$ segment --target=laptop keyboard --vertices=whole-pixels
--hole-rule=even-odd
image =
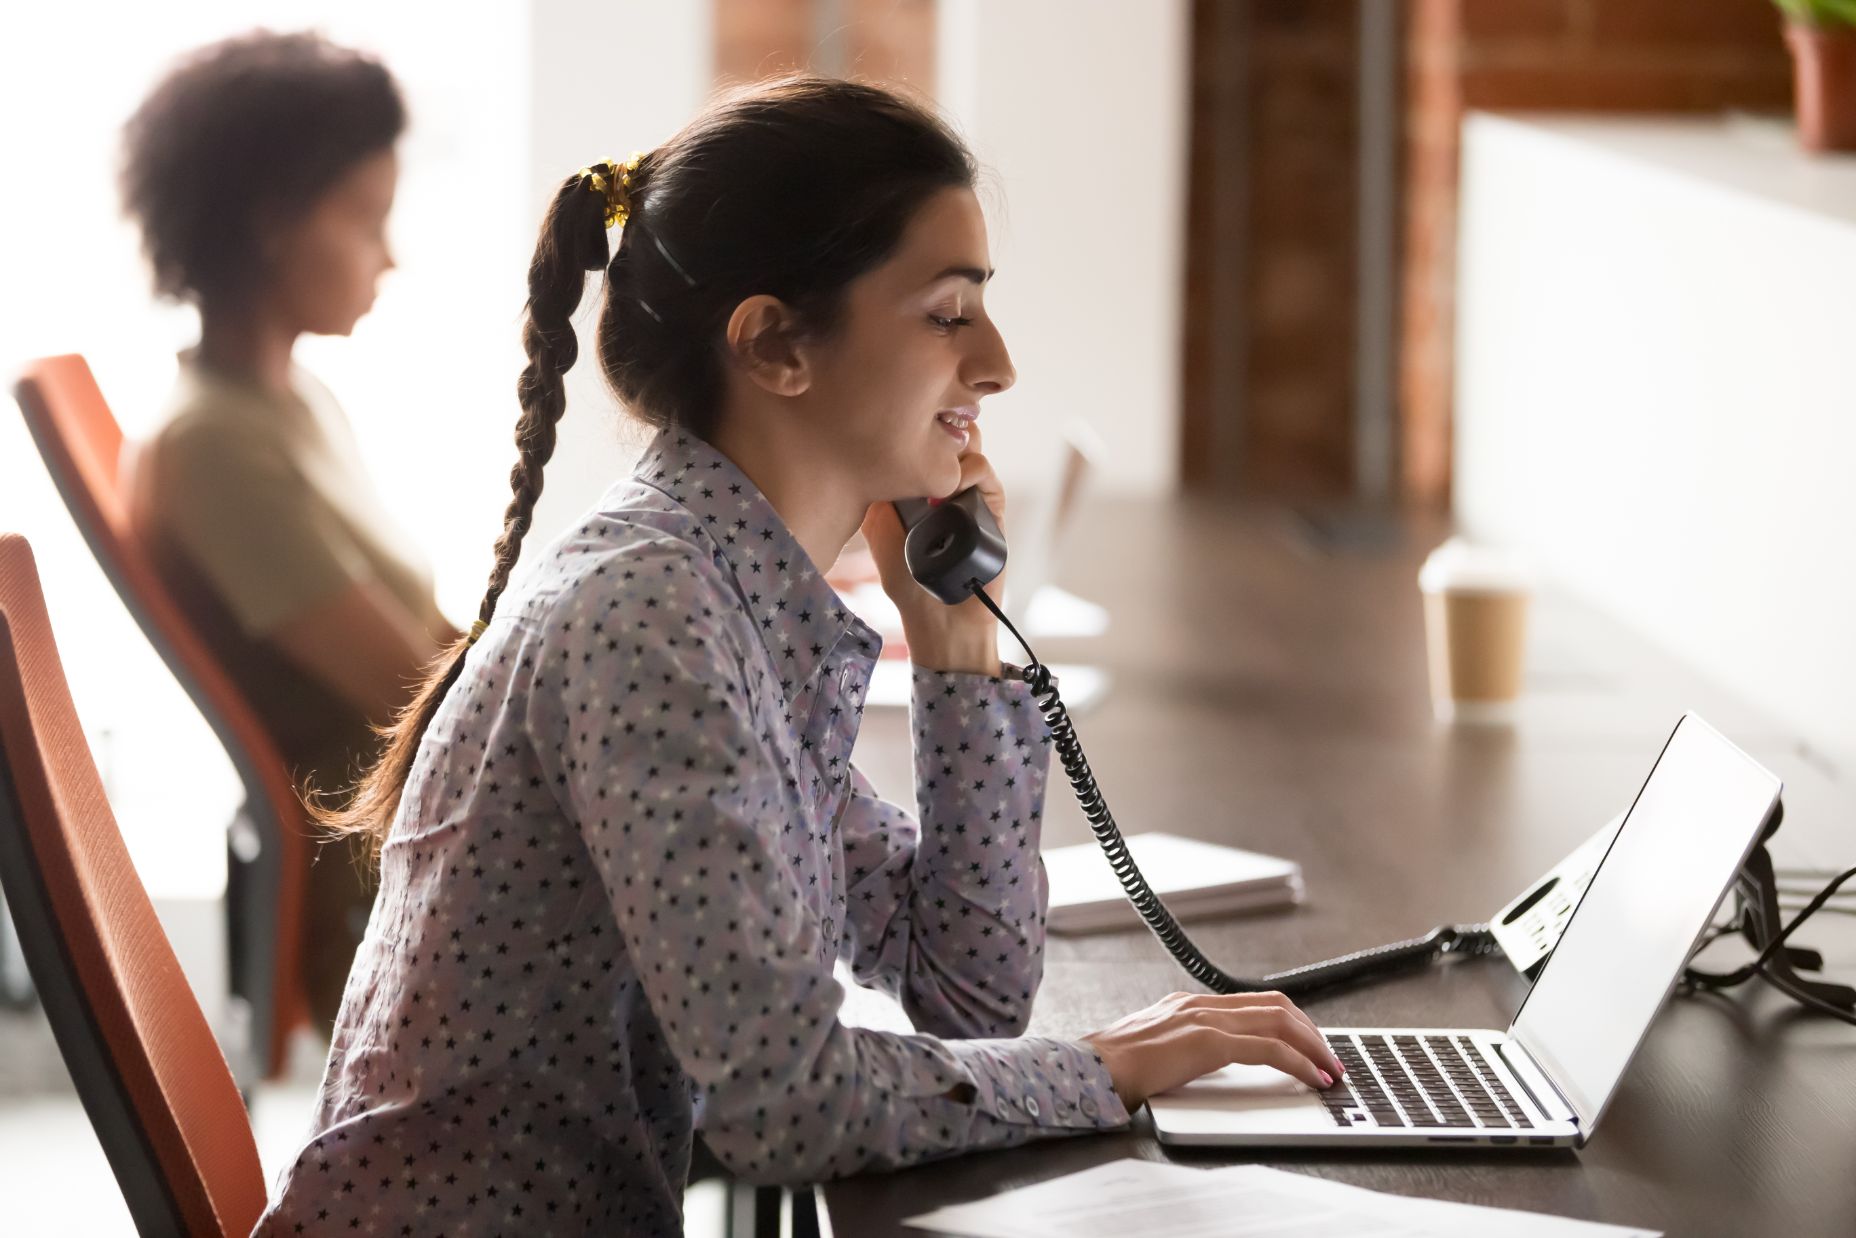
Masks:
[[[1329,1034],[1328,1043],[1347,1071],[1334,1087],[1317,1094],[1338,1126],[1353,1126],[1529,1129],[1534,1126],[1475,1043],[1465,1036],[1428,1035]]]

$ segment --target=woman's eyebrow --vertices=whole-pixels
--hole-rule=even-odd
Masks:
[[[982,285],[990,279],[995,272],[991,269],[982,270],[978,267],[954,266],[945,269],[930,279],[925,286],[953,276],[963,277],[976,285]]]

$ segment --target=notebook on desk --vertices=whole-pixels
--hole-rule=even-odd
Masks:
[[[1292,861],[1161,832],[1125,836],[1133,860],[1177,920],[1182,920],[1292,906],[1303,900],[1304,888],[1300,867]],[[1048,930],[1056,932],[1085,933],[1139,927],[1142,922],[1098,844],[1091,842],[1044,851],[1043,856],[1049,882]]]

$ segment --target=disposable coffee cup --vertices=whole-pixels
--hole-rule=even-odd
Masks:
[[[1424,600],[1430,688],[1436,716],[1442,721],[1474,724],[1507,723],[1515,716],[1523,682],[1527,621],[1532,585],[1525,563],[1513,553],[1452,538],[1432,552],[1419,572],[1419,586]]]

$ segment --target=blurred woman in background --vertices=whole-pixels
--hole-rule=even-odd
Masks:
[[[182,353],[179,379],[159,428],[127,461],[132,519],[181,605],[257,711],[301,785],[345,789],[377,753],[373,727],[389,722],[436,651],[458,635],[436,607],[429,568],[393,524],[367,478],[350,427],[328,390],[291,360],[296,341],[305,334],[348,335],[373,305],[380,277],[393,266],[385,229],[399,174],[395,146],[407,119],[397,85],[382,64],[313,35],[260,33],[216,43],[187,57],[153,92],[126,125],[121,187],[126,210],[140,226],[157,294],[197,306],[202,324],[198,346]],[[343,849],[319,854],[306,891],[304,965],[312,1013],[330,1026],[371,902],[371,876]]]

